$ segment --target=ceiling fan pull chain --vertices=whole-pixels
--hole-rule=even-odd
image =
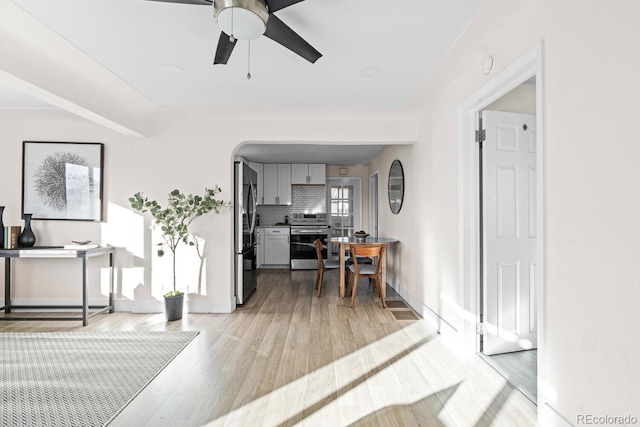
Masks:
[[[251,66],[250,59],[250,45],[251,41],[249,39],[248,41],[248,68],[247,79],[251,79],[250,66]]]
[[[234,20],[233,17],[234,7],[233,2],[232,0],[231,11],[231,34],[229,38],[229,39],[232,44],[235,40],[233,33],[233,24]]]

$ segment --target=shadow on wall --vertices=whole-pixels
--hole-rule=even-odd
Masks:
[[[116,247],[114,279],[116,288],[116,295],[132,300],[162,299],[162,295],[172,287],[172,257],[167,255],[159,257],[157,253],[158,244],[162,239],[159,231],[151,229],[151,220],[122,206],[111,203],[108,206],[107,222],[102,224],[102,242]],[[179,289],[189,294],[202,295],[206,287],[203,282],[206,275],[205,252],[205,240],[195,235],[194,246],[182,245],[176,250],[176,278]],[[101,280],[103,294],[108,296],[108,279]],[[149,274],[145,274],[145,269],[149,269]]]

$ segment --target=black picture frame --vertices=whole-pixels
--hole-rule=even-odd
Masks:
[[[104,144],[89,142],[67,142],[23,141],[22,188],[22,214],[32,214],[32,219],[48,220],[103,221]]]

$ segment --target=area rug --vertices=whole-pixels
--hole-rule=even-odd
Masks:
[[[0,426],[104,426],[114,417],[199,333],[194,331],[158,331],[154,332],[71,332],[49,333],[0,333],[0,379],[1,407]]]

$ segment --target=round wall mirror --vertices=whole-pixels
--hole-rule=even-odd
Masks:
[[[397,214],[399,213],[403,203],[404,193],[404,174],[402,165],[399,160],[394,160],[391,165],[389,173],[388,184],[388,195],[390,208],[393,214]]]

